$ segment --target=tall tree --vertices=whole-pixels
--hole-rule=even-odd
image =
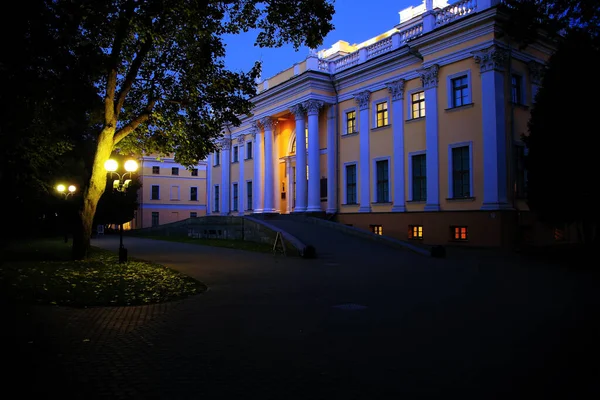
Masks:
[[[314,48],[321,44],[323,38],[333,27],[330,21],[335,10],[329,0],[301,0],[293,2],[286,0],[233,0],[229,1],[191,0],[113,0],[109,1],[83,0],[53,0],[55,13],[80,21],[78,32],[79,44],[93,46],[103,52],[105,58],[100,65],[104,71],[103,78],[96,83],[99,93],[104,100],[103,120],[97,136],[97,145],[89,183],[84,195],[80,234],[74,244],[74,255],[83,259],[89,246],[92,224],[98,201],[105,189],[107,180],[104,164],[116,147],[122,152],[175,153],[175,160],[187,166],[194,165],[214,149],[212,139],[220,135],[221,127],[227,123],[240,125],[239,116],[251,114],[252,105],[249,99],[255,94],[255,78],[259,76],[261,65],[257,63],[249,72],[230,72],[224,66],[225,49],[222,36],[258,28],[256,45],[272,47],[291,43],[298,49],[302,44]]]
[[[597,102],[593,99],[600,90],[600,78],[594,73],[589,71],[589,66],[600,65],[600,40],[581,30],[573,30],[567,34],[555,53],[550,59],[532,111],[529,123],[529,136],[523,136],[530,153],[527,158],[528,180],[528,199],[530,207],[544,221],[550,224],[565,224],[576,223],[583,243],[593,242],[600,219],[600,212],[597,206],[597,180],[600,175],[600,170],[595,147]],[[583,77],[582,85],[578,91],[571,85],[566,83],[565,78]]]

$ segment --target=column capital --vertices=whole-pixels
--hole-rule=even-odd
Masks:
[[[369,108],[370,92],[371,91],[365,90],[366,91],[359,92],[353,95],[356,103],[359,107],[360,110],[365,110]]]
[[[324,104],[324,102],[319,100],[308,100],[303,103],[304,110],[305,108],[306,110],[308,115],[313,115],[318,114],[320,108],[322,108]]]
[[[480,72],[482,73],[490,71],[503,71],[507,63],[508,58],[508,54],[506,50],[495,45],[494,45],[482,50],[476,51],[472,53],[474,57],[475,61],[480,67]]]
[[[231,148],[231,139],[226,137],[222,138],[221,138],[218,143],[221,150],[230,150]]]
[[[301,102],[290,107],[290,112],[295,115],[295,119],[297,120],[301,119],[305,119],[304,118],[306,112]]]
[[[273,118],[269,117],[265,117],[260,120],[260,124],[261,124],[264,130],[272,130],[276,122]]]
[[[530,61],[528,64],[529,71],[531,83],[535,85],[541,85],[541,82],[546,69],[546,66],[536,61]]]
[[[260,132],[260,128],[258,125],[257,121],[253,121],[250,125],[250,133],[254,139],[256,138],[256,134]]]
[[[245,135],[243,134],[241,135],[237,138],[237,142],[239,145],[243,145],[245,142]]]
[[[405,81],[404,79],[399,79],[394,81],[388,82],[386,82],[386,85],[390,94],[392,95],[392,99],[393,101],[398,100],[403,100],[404,95]]]
[[[426,68],[420,69],[418,72],[422,81],[422,85],[424,89],[437,88],[438,84],[438,80],[439,66],[438,64],[434,64]]]

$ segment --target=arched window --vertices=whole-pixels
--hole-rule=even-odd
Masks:
[[[295,137],[292,143],[292,147],[290,153],[291,154],[296,154],[296,139]],[[306,149],[308,149],[308,128],[305,128],[305,139]]]

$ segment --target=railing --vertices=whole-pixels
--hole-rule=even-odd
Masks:
[[[335,71],[340,71],[342,70],[358,64],[359,62],[359,51],[356,51],[334,61],[333,62],[335,67]]]
[[[324,71],[329,72],[329,63],[327,60],[319,59],[318,62],[318,68],[320,71]]]
[[[423,32],[423,23],[418,24],[399,32],[400,38],[400,43],[401,45],[405,43],[409,40],[422,34]]]
[[[468,15],[477,11],[477,0],[463,0],[461,1],[450,5],[438,11],[435,16],[435,26],[441,26]]]
[[[392,50],[392,40],[391,36],[376,42],[373,44],[366,47],[367,55],[367,60],[378,55]]]

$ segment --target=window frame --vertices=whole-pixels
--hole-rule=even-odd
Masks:
[[[153,211],[151,214],[151,226],[154,227],[159,226],[160,224],[160,215],[158,211]],[[155,216],[156,218],[156,224],[154,224]]]
[[[217,184],[213,185],[213,212],[220,212],[220,195],[221,197],[220,188],[220,184]]]
[[[238,203],[239,199],[239,189],[238,182],[233,182],[232,185],[232,189],[231,198],[232,196],[231,203],[231,211],[239,211]]]
[[[214,157],[213,155],[214,162],[213,166],[218,166],[220,165],[220,161],[221,155],[219,150],[218,150],[214,152]]]
[[[190,189],[190,201],[198,201],[198,187],[194,186],[191,186]],[[195,189],[195,198],[193,198],[192,193],[193,189]]]
[[[350,135],[357,134],[359,133],[358,128],[358,116],[357,107],[352,107],[344,110],[343,111],[343,135]],[[351,132],[348,131],[348,114],[350,113],[354,113],[354,130]]]
[[[423,119],[426,117],[425,96],[425,89],[422,87],[407,91],[408,101],[406,101],[407,105],[407,115],[410,117],[406,119],[408,120],[414,120]],[[423,92],[423,100],[418,101],[423,103],[424,116],[414,117],[413,112],[413,95]]]
[[[245,146],[246,150],[246,156],[245,160],[252,160],[253,158],[253,149],[254,151],[253,141],[247,141]]]
[[[179,167],[171,167],[171,175],[174,176],[179,176]]]
[[[454,74],[448,75],[446,79],[447,83],[447,108],[452,109],[461,107],[469,105],[473,103],[472,92],[472,84],[471,69],[467,70],[461,71]],[[468,101],[460,105],[455,105],[454,86],[454,81],[466,75],[467,83],[467,89],[466,87]]]
[[[358,205],[359,184],[358,179],[358,174],[359,170],[357,161],[350,162],[344,163],[343,176],[343,203],[341,204],[348,205]],[[348,173],[347,167],[354,166],[355,168],[355,179],[354,188],[355,194],[354,192],[355,202],[353,203],[347,203],[348,197],[348,192],[347,171]]]
[[[390,111],[390,104],[389,97],[383,97],[372,101],[371,103],[372,117],[372,129],[383,128],[391,125]],[[378,124],[380,111],[378,110],[378,106],[384,104],[385,104],[385,110],[382,110],[381,113],[384,114],[383,122],[382,126]]]
[[[246,211],[249,211],[253,210],[253,181],[251,180],[246,180],[246,197],[245,201],[246,207]],[[250,191],[248,187],[248,186],[250,185]]]
[[[152,166],[152,174],[155,175],[160,175],[160,166]]]
[[[190,175],[196,177],[199,176],[199,172],[198,168],[194,168],[192,169],[191,169],[190,173],[192,174]]]
[[[235,146],[232,146],[232,163],[236,163],[239,162],[239,148],[236,144]]]
[[[515,71],[511,71],[510,78],[510,103],[517,105],[526,105],[526,91],[525,78],[523,74],[519,72]],[[519,79],[519,84],[517,87],[520,98],[514,101],[513,94],[513,90],[515,87],[513,84],[513,76]]]
[[[190,212],[190,218],[196,218],[198,217],[197,212]]]
[[[408,225],[408,239],[411,240],[423,240],[423,225]],[[415,233],[416,230],[416,235]]]
[[[448,145],[448,199],[463,199],[474,198],[474,183],[473,160],[473,141],[468,141],[466,142],[453,143]],[[469,151],[469,196],[455,197],[454,192],[454,186],[453,149],[461,147],[468,147]]]
[[[160,200],[160,185],[151,185],[150,201],[151,200]],[[154,188],[156,188],[157,197],[154,197]]]
[[[425,171],[425,199],[421,199],[415,200],[413,190],[414,183],[413,170],[413,157],[425,155],[425,162],[427,158],[427,153],[425,149],[424,151],[410,152],[408,154],[409,163],[408,167],[409,171],[409,180],[408,195],[409,201],[418,202],[427,202],[427,171]],[[426,166],[426,161],[425,164]]]
[[[450,228],[451,241],[461,242],[465,242],[469,240],[469,237],[468,226],[464,225],[451,225]],[[456,233],[457,233],[456,229],[459,229],[458,239]],[[464,238],[461,237],[463,234],[461,230],[464,229]]]
[[[382,204],[391,203],[392,201],[391,173],[391,159],[390,155],[385,157],[378,157],[372,159],[372,183],[373,194],[372,198],[375,199],[373,203],[378,204]],[[387,193],[388,195],[385,201],[380,200],[378,194],[378,185],[379,181],[378,178],[377,163],[383,161],[387,161],[387,186],[388,188]]]

